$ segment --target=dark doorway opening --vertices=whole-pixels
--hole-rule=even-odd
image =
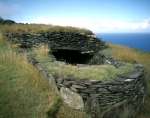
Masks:
[[[70,50],[64,49],[60,49],[51,53],[56,57],[56,59],[59,61],[61,61],[75,65],[78,64],[86,64],[90,61],[93,56],[94,55],[86,54],[80,54],[82,53],[78,50]]]

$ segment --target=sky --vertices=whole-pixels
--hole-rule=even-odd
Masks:
[[[4,19],[9,19],[13,20],[18,23],[39,23],[55,25],[66,26],[70,26],[88,29],[94,32],[95,33],[117,33],[128,32],[128,33],[132,32],[137,33],[141,32],[146,33],[150,33],[150,0],[0,0],[0,16]]]

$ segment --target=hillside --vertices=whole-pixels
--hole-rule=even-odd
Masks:
[[[48,117],[67,118],[81,118],[86,117],[83,111],[76,111],[69,108],[65,105],[63,105],[60,96],[59,96],[52,92],[50,86],[46,82],[42,81],[40,76],[33,66],[28,63],[25,56],[16,53],[17,49],[17,45],[13,45],[6,42],[2,39],[2,36],[0,36],[0,72],[1,70],[0,77],[0,96],[2,96],[0,99],[0,105],[1,117],[5,118],[10,117],[22,117],[20,118],[28,117],[30,118],[35,117],[39,117],[44,118]],[[150,85],[150,78],[149,80],[150,74],[150,53],[132,48],[120,45],[109,43],[107,42],[106,44],[109,48],[102,50],[103,53],[108,54],[118,61],[122,61],[126,62],[131,63],[135,60],[141,64],[146,68],[145,73],[148,85],[147,97],[145,103],[142,108],[142,110],[138,117],[139,118],[150,118],[150,93],[149,89]],[[80,29],[81,28],[65,27],[48,25],[40,24],[30,24],[32,25],[26,24],[14,24],[10,26],[8,25],[0,25],[0,32],[6,32],[29,33],[39,32],[54,31],[71,31],[83,33],[88,34],[94,34],[90,30]]]

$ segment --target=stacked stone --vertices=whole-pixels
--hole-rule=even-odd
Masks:
[[[140,109],[141,104],[143,103],[146,95],[146,83],[145,78],[143,73],[144,69],[142,65],[141,65],[136,62],[133,64],[135,68],[134,71],[122,74],[110,80],[104,81],[85,79],[76,80],[73,76],[63,77],[65,76],[57,74],[53,75],[46,72],[43,66],[32,57],[27,57],[28,61],[32,63],[35,67],[42,75],[46,80],[48,80],[51,86],[55,92],[60,93],[65,102],[71,107],[75,109],[84,109],[88,113],[94,118],[99,118],[97,117],[106,118],[115,117],[120,118],[124,117],[125,118],[133,118],[136,116]],[[105,47],[104,42],[102,42],[97,38],[78,33],[66,32],[49,32],[51,33],[31,34],[26,34],[8,33],[10,34],[4,33],[3,35],[6,39],[12,42],[20,43],[22,47],[30,48],[30,47],[38,45],[40,43],[47,43],[51,45],[53,49],[60,47],[61,48],[69,48],[74,49],[78,48],[79,50],[83,49],[83,53],[87,53],[88,51],[92,51],[96,52]],[[101,58],[106,63],[116,65],[118,66],[118,63],[111,58],[99,53],[96,53],[90,63],[95,63],[95,59]]]
[[[62,77],[64,76],[56,75],[58,74],[52,76],[55,78],[58,87],[61,92],[62,96],[64,96],[63,94],[69,93],[73,93],[70,91],[72,91],[78,94],[79,99],[83,98],[83,101],[85,105],[85,109],[87,110],[87,113],[91,113],[98,108],[100,113],[99,114],[98,116],[94,116],[96,117],[103,116],[106,112],[108,109],[113,108],[114,105],[122,102],[126,100],[132,100],[132,108],[134,108],[138,107],[143,103],[146,93],[146,83],[145,78],[143,74],[144,69],[141,65],[137,64],[134,64],[135,68],[135,70],[131,72],[126,73],[119,75],[111,80],[103,81],[85,79],[75,80],[75,78],[73,76],[65,78]],[[96,106],[94,110],[93,105],[96,104]],[[71,94],[65,95],[65,99],[67,95],[69,97],[69,96]],[[80,107],[78,108],[83,109],[79,104]],[[73,107],[76,109],[79,107]],[[69,88],[70,89],[65,89],[65,88]],[[69,100],[66,100],[67,104],[68,103],[67,101]],[[97,114],[96,112],[94,115]]]
[[[53,75],[46,72],[43,66],[33,58],[32,57],[28,57],[28,61],[32,63],[43,76],[45,79],[49,81],[51,86],[55,92],[60,93],[65,102],[71,107],[75,109],[83,109],[88,113],[94,118],[100,117],[104,118],[108,118],[111,116],[122,118],[123,116],[126,118],[133,118],[136,116],[140,109],[141,104],[143,103],[146,95],[146,89],[147,87],[145,78],[143,74],[144,69],[142,65],[141,65],[136,62],[133,64],[135,68],[134,71],[125,73],[106,81],[102,81],[86,79],[76,79],[72,76],[65,77],[62,75],[57,74],[53,74]]]
[[[69,48],[73,49],[78,49],[83,51],[83,53],[87,53],[87,51],[96,52],[97,52],[101,49],[105,48],[105,42],[101,41],[101,39],[94,37],[82,34],[83,33],[71,32],[64,32],[60,31],[58,32],[55,31],[51,32],[35,34],[27,34],[9,33],[3,33],[3,36],[6,37],[7,40],[14,42],[20,43],[22,45],[19,47],[24,48],[30,48],[34,46],[36,46],[40,43],[48,43],[51,47],[51,48],[55,50],[56,49],[60,48],[61,49],[65,48],[65,49]]]
[[[92,65],[96,65],[109,64],[115,66],[117,68],[123,64],[120,64],[111,57],[107,55],[103,54],[99,52],[97,53],[94,54],[94,55],[88,63],[88,64]]]

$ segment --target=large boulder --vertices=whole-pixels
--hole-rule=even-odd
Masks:
[[[65,103],[71,107],[75,109],[82,110],[84,109],[84,103],[82,98],[78,93],[74,92],[68,88],[62,87],[61,87],[60,91],[61,95],[64,100]]]

